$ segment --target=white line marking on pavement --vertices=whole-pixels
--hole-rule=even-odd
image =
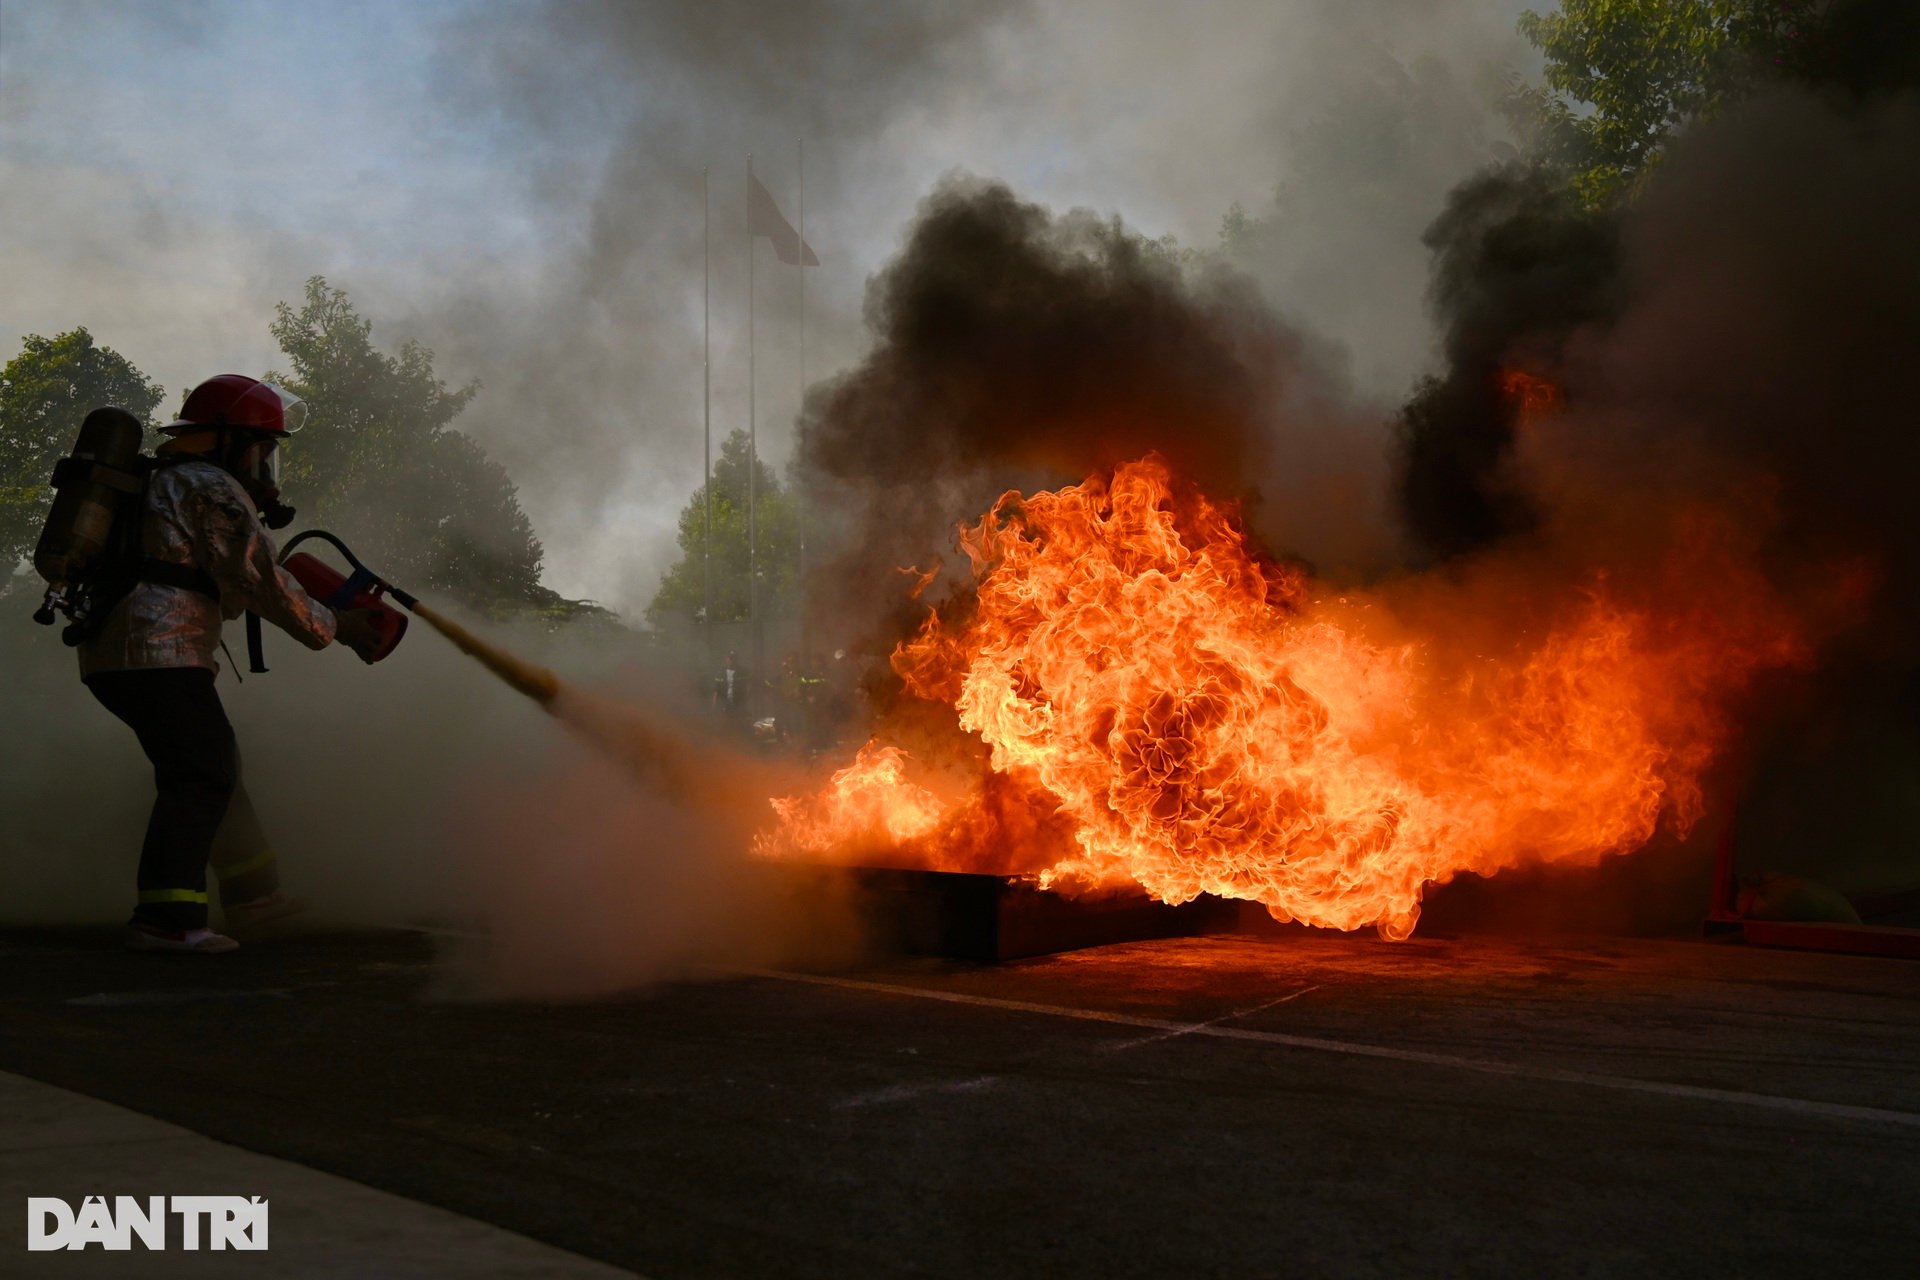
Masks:
[[[851,1096],[835,1104],[837,1109],[857,1109],[873,1105],[907,1101],[924,1096],[947,1093],[972,1093],[991,1087],[999,1082],[1000,1076],[986,1075],[968,1079],[942,1081],[926,1084],[898,1084]]]
[[[297,990],[304,990],[313,986],[334,985],[328,982],[297,987],[242,989],[179,988],[123,992],[104,992],[66,999],[64,1004],[87,1007],[108,1007],[174,1004],[226,999],[285,998]]]
[[[1168,1041],[1247,1016],[1253,1015],[1292,1001],[1320,988],[1322,984],[1313,984],[1261,1004],[1244,1009],[1234,1010],[1205,1021],[1185,1025],[1176,1030],[1137,1039],[1117,1042],[1100,1047],[1104,1052],[1121,1052]]]
[[[1650,1080],[1600,1073],[1533,1066],[1426,1051],[1205,1023],[1189,1024],[1136,1015],[983,996],[863,980],[768,969],[732,968],[725,971],[738,975],[1147,1029],[1165,1033],[1166,1040],[1187,1034],[1461,1070],[1508,1077],[1742,1106],[1792,1114],[1920,1129],[1920,1113]]]

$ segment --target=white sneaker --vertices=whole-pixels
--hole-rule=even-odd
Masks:
[[[208,954],[230,952],[238,949],[240,944],[233,939],[206,928],[172,931],[136,922],[130,928],[127,941],[128,949],[136,951]]]

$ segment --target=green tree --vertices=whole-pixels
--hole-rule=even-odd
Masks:
[[[750,555],[747,514],[749,465],[748,434],[737,429],[724,441],[711,478],[712,501],[711,582],[714,622],[746,620],[749,612],[748,578]],[[754,459],[755,515],[761,583],[759,603],[764,615],[780,615],[794,607],[798,566],[799,524],[796,500],[762,461]],[[678,541],[683,557],[664,575],[661,586],[646,610],[647,621],[656,626],[697,624],[705,595],[707,485],[696,490],[678,519]]]
[[[0,371],[0,561],[9,567],[31,554],[53,493],[48,483],[55,461],[70,450],[84,417],[95,408],[112,405],[124,408],[152,427],[151,415],[165,393],[118,353],[96,343],[87,328],[79,327],[50,339],[28,334],[21,352]]]
[[[1564,0],[1556,13],[1524,12],[1517,29],[1546,58],[1542,85],[1512,84],[1501,106],[1532,157],[1563,177],[1589,208],[1602,208],[1627,198],[1656,165],[1673,130],[1713,112],[1779,66],[1822,7],[1818,0]]]
[[[480,390],[476,382],[452,390],[433,372],[433,352],[411,341],[390,356],[373,346],[371,322],[357,314],[345,294],[317,276],[308,281],[302,307],[280,304],[271,331],[290,361],[290,373],[266,375],[308,401],[309,425],[286,449],[284,487],[309,524],[335,529],[366,561],[414,589],[445,591],[490,608],[567,605],[539,582],[543,554],[509,475],[475,441],[450,426]]]

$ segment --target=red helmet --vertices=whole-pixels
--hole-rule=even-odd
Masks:
[[[221,374],[202,382],[189,393],[178,419],[160,429],[176,436],[194,430],[213,428],[240,428],[275,436],[289,436],[303,425],[307,407],[299,398],[279,387],[245,375]]]

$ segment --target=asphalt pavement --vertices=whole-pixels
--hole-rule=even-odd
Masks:
[[[106,930],[0,933],[0,1067],[231,1145],[650,1277],[1465,1275],[1912,1275],[1920,1236],[1920,964],[1685,940],[1417,937],[1406,943],[1319,933],[1170,939],[995,965],[900,959],[817,973],[721,971],[613,1000],[509,1004],[451,997],[432,936],[398,931],[316,935],[209,959],[126,955]],[[71,1147],[46,1149],[43,1194],[168,1193],[169,1187],[78,1186]],[[64,1256],[34,1254],[35,1274],[59,1275]],[[6,1239],[0,1274],[28,1257]]]

